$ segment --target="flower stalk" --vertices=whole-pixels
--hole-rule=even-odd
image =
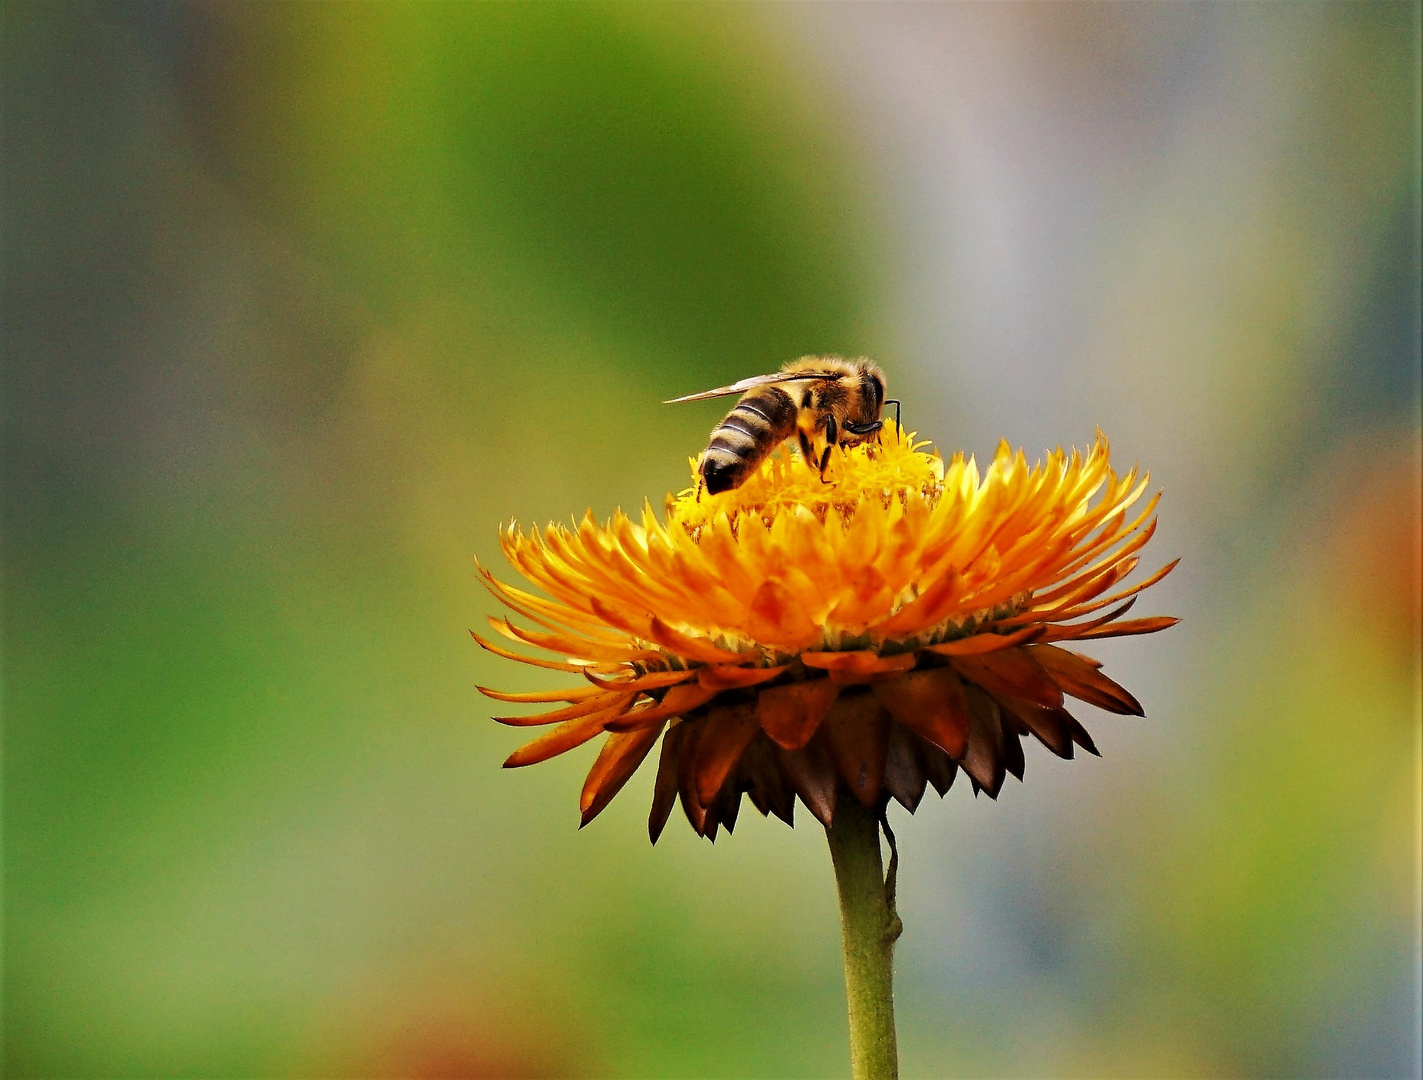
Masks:
[[[897,857],[887,823],[853,798],[844,799],[826,831],[835,872],[841,915],[853,1080],[894,1080],[899,1077],[892,983],[894,946],[903,929],[894,904]],[[883,870],[879,838],[881,823],[891,844],[892,857],[887,878]]]

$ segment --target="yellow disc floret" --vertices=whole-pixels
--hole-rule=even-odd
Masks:
[[[696,458],[691,460],[693,485],[668,502],[667,522],[694,532],[724,513],[734,523],[740,515],[753,513],[768,522],[782,511],[793,507],[807,509],[823,521],[830,508],[849,515],[866,497],[884,502],[911,492],[936,500],[943,487],[944,463],[937,453],[923,450],[931,445],[890,424],[881,431],[880,441],[834,450],[824,477],[787,444],[770,456],[739,487],[714,495],[708,494],[698,482]]]

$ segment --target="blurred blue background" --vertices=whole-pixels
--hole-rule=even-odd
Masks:
[[[490,722],[476,682],[523,690],[553,684],[478,651],[465,633],[490,611],[471,558],[497,563],[496,525],[608,513],[679,488],[722,403],[666,408],[661,400],[765,371],[806,352],[869,354],[885,366],[910,426],[946,451],[1089,444],[1097,425],[1165,491],[1154,561],[1185,560],[1138,610],[1185,617],[1170,633],[1092,650],[1147,706],[1147,721],[1083,712],[1105,756],[1062,763],[1039,748],[995,804],[960,787],[895,821],[902,853],[898,1002],[905,1076],[1413,1076],[1419,1062],[1419,5],[1407,4],[604,6],[11,2],[4,6],[4,1074],[14,1076],[821,1077],[848,1073],[835,894],[820,829],[750,819],[712,848],[675,820],[655,850],[645,840],[649,770],[581,833],[576,798],[592,749],[517,773],[497,768],[519,736]]]

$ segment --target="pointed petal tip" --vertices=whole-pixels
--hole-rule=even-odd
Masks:
[[[658,804],[655,800],[648,821],[648,833],[650,844],[655,846],[660,838],[670,817],[673,804],[669,803],[665,805],[665,812],[660,813]]]
[[[580,823],[578,827],[580,831],[587,826],[601,814],[611,802],[611,798],[590,802],[588,806],[580,807]]]

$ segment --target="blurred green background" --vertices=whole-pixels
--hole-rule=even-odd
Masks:
[[[582,833],[576,799],[592,748],[522,772],[497,767],[519,736],[490,722],[477,682],[525,690],[556,683],[481,653],[465,634],[493,608],[473,578],[473,556],[497,565],[496,527],[634,507],[681,487],[719,407],[658,403],[821,351],[875,356],[904,400],[905,422],[945,450],[1088,443],[1100,423],[1124,466],[1140,460],[1165,492],[1154,563],[1185,558],[1140,610],[1186,617],[1172,632],[1093,649],[1148,708],[1145,722],[1082,711],[1105,755],[1066,763],[1030,749],[1027,782],[977,802],[963,786],[895,820],[902,852],[898,1003],[905,1076],[1411,1076],[1419,1073],[1419,8],[1417,4],[692,6],[7,2],[4,7],[3,1071],[10,1076],[818,1077],[848,1074],[835,895],[820,830],[749,818],[712,848],[674,819],[655,850],[646,843],[648,769]]]

